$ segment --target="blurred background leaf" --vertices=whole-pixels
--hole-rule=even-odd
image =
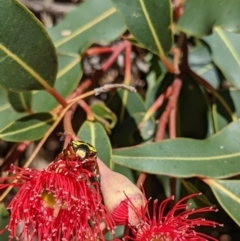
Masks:
[[[210,47],[213,62],[214,62],[222,72],[225,78],[225,82],[229,82],[229,86],[230,85],[240,88],[240,81],[239,77],[240,73],[240,38],[239,34],[230,33],[223,30],[219,28],[215,28],[212,34],[212,35],[203,38],[204,42],[205,40]]]
[[[89,46],[96,41],[107,43],[117,38],[126,30],[126,26],[122,20],[119,16],[115,8],[112,4],[110,0],[103,0],[100,5],[98,0],[89,0],[81,4],[77,7],[69,12],[61,22],[56,26],[50,29],[49,28],[49,33],[59,53],[72,54],[79,54],[83,52]]]
[[[220,180],[208,179],[204,179],[204,182],[208,184],[211,188],[220,204],[225,210],[235,221],[239,226],[240,224],[240,215],[238,211],[240,207],[240,191],[239,187],[240,183],[240,180]]]
[[[182,16],[178,22],[177,27],[179,30],[191,35],[199,37],[205,35],[212,33],[212,28],[222,26],[220,27],[231,32],[240,32],[240,27],[238,23],[240,16],[240,1],[230,0],[227,1],[223,0],[213,0],[209,1],[201,0],[187,0],[184,12]]]
[[[91,109],[94,115],[94,118],[101,123],[104,127],[108,134],[111,134],[111,128],[112,130],[115,126],[117,122],[117,117],[114,112],[113,112],[105,105],[101,103],[96,103],[92,105],[91,104]]]
[[[0,203],[0,230],[3,230],[8,223],[9,221],[9,213],[3,203]],[[5,241],[9,240],[9,231],[4,231],[0,236],[1,237],[1,241]]]
[[[178,136],[182,136],[186,137],[199,139],[203,139],[207,136],[208,130],[208,118],[207,120],[208,107],[205,90],[201,88],[195,80],[190,76],[186,76],[183,81],[183,83],[179,97],[178,110]]]
[[[12,107],[7,96],[7,91],[1,88],[0,89],[0,115],[5,118],[0,118],[0,130],[1,130],[6,127],[10,123],[27,114],[24,113],[16,112]]]
[[[18,112],[26,112],[30,113],[31,111],[31,107],[32,93],[28,91],[22,92],[16,92],[8,91],[8,98],[9,102],[15,111],[16,110]]]

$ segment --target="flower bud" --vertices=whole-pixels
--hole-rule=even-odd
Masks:
[[[111,214],[114,220],[117,225],[129,225],[134,226],[138,224],[141,220],[139,213],[141,213],[141,209],[144,208],[146,202],[145,198],[143,194],[139,188],[135,185],[127,178],[123,175],[110,170],[108,167],[99,160],[97,160],[100,168],[101,178],[101,186],[104,203],[107,208]]]

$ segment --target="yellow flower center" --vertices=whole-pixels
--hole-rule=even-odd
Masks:
[[[61,200],[56,200],[56,199],[52,193],[48,193],[48,191],[44,190],[42,193],[42,198],[44,202],[44,206],[49,208],[53,209],[53,216],[56,218],[58,215],[60,210],[62,209],[66,209],[67,207],[67,205]]]

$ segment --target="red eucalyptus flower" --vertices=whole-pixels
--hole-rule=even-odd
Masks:
[[[157,205],[159,201],[155,200],[153,206],[153,217],[151,218],[149,214],[148,209],[149,201],[143,210],[138,215],[142,217],[142,221],[139,225],[130,227],[134,236],[125,238],[136,241],[204,241],[208,240],[217,241],[216,239],[205,234],[195,231],[195,228],[199,226],[205,226],[216,227],[217,225],[222,226],[214,221],[210,221],[203,218],[195,218],[189,219],[192,215],[205,212],[213,212],[218,211],[210,207],[206,207],[197,209],[188,209],[190,204],[186,204],[186,200],[201,194],[193,194],[184,198],[177,202],[171,210],[164,217],[164,210],[166,206],[175,197],[170,197],[162,202],[157,213]]]
[[[5,229],[8,229],[10,233],[9,240],[13,239],[14,237],[18,240],[30,241],[37,237],[39,241],[56,241],[60,240],[64,241],[75,240],[79,241],[96,240],[104,240],[100,223],[104,222],[108,229],[113,231],[114,227],[114,223],[108,214],[105,207],[102,203],[102,199],[100,194],[98,182],[91,180],[95,178],[94,173],[82,168],[82,162],[59,160],[50,164],[47,168],[41,171],[35,169],[21,168],[12,165],[10,172],[12,176],[1,178],[0,182],[8,180],[12,180],[12,182],[7,184],[0,184],[0,189],[10,186],[16,186],[20,187],[19,191],[7,207],[11,212],[9,224]],[[20,235],[17,234],[17,228],[20,228]]]

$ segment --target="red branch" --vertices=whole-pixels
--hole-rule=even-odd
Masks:
[[[125,69],[124,84],[129,85],[130,85],[131,79],[131,56],[132,46],[128,41],[127,43],[125,55]]]
[[[70,100],[81,94],[100,78],[115,62],[120,53],[126,49],[126,53],[128,53],[130,59],[131,53],[131,45],[128,41],[124,40],[119,44],[115,46],[107,47],[100,47],[88,49],[83,56],[88,56],[96,54],[100,54],[112,52],[112,53],[109,57],[102,65],[101,70],[96,71],[92,77],[81,82],[79,86],[76,89],[67,99]],[[68,142],[72,139],[78,139],[77,135],[74,133],[71,122],[72,118],[78,104],[74,104],[71,108],[66,114],[63,121],[64,125],[64,129],[65,139],[64,147],[66,146]],[[93,121],[94,117],[92,112],[89,106],[85,101],[82,100],[77,103],[83,108],[87,116],[87,119]],[[126,68],[130,68],[130,70],[125,70],[129,72],[131,77],[131,64],[127,63],[129,64],[126,64]]]
[[[84,100],[79,100],[81,101],[78,101],[79,106],[85,111],[87,118],[87,120],[92,121],[94,121],[94,116],[90,107]]]
[[[66,148],[69,142],[73,139],[73,140],[77,140],[79,139],[75,133],[72,127],[72,118],[76,109],[77,105],[78,104],[75,104],[68,110],[64,116],[63,120],[64,138],[64,143],[63,148]]]
[[[177,102],[180,91],[181,90],[182,82],[179,78],[176,78],[173,83],[172,86],[172,92],[165,110],[159,119],[159,127],[157,131],[157,133],[155,137],[155,141],[160,141],[164,139],[165,129],[168,122],[169,120],[169,134],[170,138],[176,138],[176,114]]]
[[[112,46],[108,47],[96,47],[90,48],[87,50],[86,51],[83,55],[83,57],[86,57],[99,54],[111,53],[110,52],[114,51],[114,47]]]

